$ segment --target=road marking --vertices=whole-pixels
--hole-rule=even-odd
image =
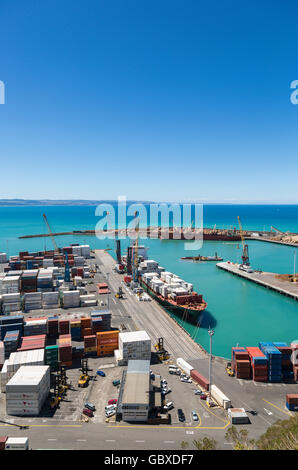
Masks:
[[[80,442],[86,442],[86,439],[78,439],[75,441]]]
[[[272,415],[273,413],[265,408],[264,407],[265,412],[269,415]]]
[[[277,409],[283,413],[287,415],[292,417],[293,416],[292,413],[288,412],[287,412],[284,410],[283,410],[277,406],[270,402],[264,399],[262,400],[264,401]]]
[[[115,440],[106,440],[106,442],[115,442]]]
[[[57,441],[57,439],[50,439],[49,437],[48,441]]]
[[[134,442],[139,443],[143,443],[146,441],[142,440],[137,440]]]
[[[164,441],[164,443],[174,443],[176,441]]]
[[[194,434],[194,431],[186,431],[186,434]]]

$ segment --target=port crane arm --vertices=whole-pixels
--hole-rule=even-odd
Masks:
[[[45,214],[43,214],[43,217],[49,233],[55,250],[57,252],[59,252],[59,250],[55,240],[55,238],[48,222],[47,218]]]

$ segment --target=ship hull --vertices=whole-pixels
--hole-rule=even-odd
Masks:
[[[140,283],[144,290],[146,292],[154,299],[165,309],[181,317],[186,321],[192,323],[197,324],[201,317],[204,311],[207,307],[207,303],[202,304],[202,306],[200,310],[189,307],[187,308],[183,306],[172,303],[158,295],[140,278]]]

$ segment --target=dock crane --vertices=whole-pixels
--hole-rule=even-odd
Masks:
[[[54,247],[55,252],[58,253],[59,253],[59,249],[56,243],[55,238],[48,222],[47,218],[45,214],[43,214],[43,218],[48,230],[50,236]]]
[[[47,227],[47,228],[53,244],[55,253],[60,253],[59,249],[56,243],[54,235],[50,227],[49,223],[45,214],[43,214],[43,218]],[[65,282],[70,282],[70,272],[68,258],[68,254],[66,253],[64,253],[65,257],[65,273],[64,278]]]
[[[250,266],[249,259],[248,250],[248,246],[249,245],[245,244],[245,240],[241,223],[240,218],[238,215],[238,221],[239,225],[240,233],[242,244],[243,249],[242,254],[242,266],[246,266],[248,267]]]
[[[138,270],[139,258],[138,254],[139,234],[139,219],[137,219],[136,228],[135,226],[136,234],[136,238],[133,251],[133,278],[134,282],[138,282]],[[135,217],[137,217],[137,212],[135,212]]]

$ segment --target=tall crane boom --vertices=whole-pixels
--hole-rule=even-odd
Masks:
[[[250,262],[249,264],[248,247],[248,246],[249,245],[245,244],[245,240],[243,232],[242,226],[239,215],[238,217],[238,221],[239,225],[240,233],[242,244],[243,249],[242,256],[242,261],[243,265],[248,266],[249,266]]]
[[[59,252],[59,250],[55,240],[54,236],[52,232],[46,216],[47,215],[43,214],[43,217],[49,233],[52,240],[53,245],[56,252]]]
[[[139,234],[139,220],[138,218],[135,229],[136,231],[136,240],[134,245],[133,254],[134,261],[133,274],[133,278],[134,282],[137,282],[138,280],[138,269],[139,259],[138,252]],[[137,216],[137,212],[135,212],[135,217]]]

